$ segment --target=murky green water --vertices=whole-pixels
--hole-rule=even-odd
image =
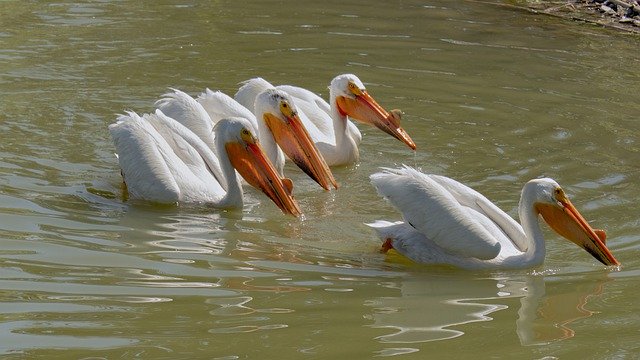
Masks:
[[[169,358],[254,359],[395,357],[401,359],[435,358],[618,359],[639,356],[639,267],[640,127],[638,38],[591,27],[465,1],[410,1],[349,4],[343,1],[177,2],[94,1],[89,3],[0,1],[0,354],[9,358]],[[303,221],[284,216],[257,191],[248,190],[248,204],[240,214],[199,207],[162,207],[124,202],[118,197],[121,179],[107,127],[123,110],[151,111],[153,102],[171,86],[195,94],[208,87],[234,94],[238,82],[259,75],[277,84],[298,84],[326,96],[330,78],[343,72],[357,73],[383,107],[404,109],[404,126],[419,146],[416,153],[379,131],[365,127],[359,164],[333,169],[341,189],[324,193],[293,165],[286,168],[306,217]],[[397,212],[377,196],[367,177],[379,167],[404,163],[457,179],[478,189],[515,217],[520,188],[529,179],[545,175],[557,179],[593,226],[607,229],[609,246],[624,266],[619,272],[604,268],[584,252],[548,231],[548,255],[544,266],[526,271],[474,272],[410,265],[378,254],[379,241],[363,223],[378,219],[399,219]]]

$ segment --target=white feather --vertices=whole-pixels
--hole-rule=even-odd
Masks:
[[[574,207],[564,197],[562,190],[554,180],[546,178],[531,180],[524,185],[518,209],[521,225],[478,192],[452,179],[436,175],[425,174],[406,166],[398,169],[385,169],[381,172],[371,175],[371,181],[381,195],[388,199],[402,214],[404,222],[377,221],[369,224],[388,245],[389,240],[394,249],[417,262],[452,265],[465,268],[522,268],[542,264],[545,254],[545,245],[540,225],[540,218],[550,221],[557,232],[585,249],[602,263],[609,265],[619,265],[599,236],[587,225]]]
[[[326,101],[312,92],[303,88],[287,85],[282,85],[274,88],[284,91],[291,96],[298,110],[298,114],[309,134],[321,153],[328,165],[340,165],[352,163],[359,159],[358,145],[362,138],[361,133],[352,121],[343,117]],[[233,97],[247,108],[252,109],[256,98],[259,93],[274,86],[262,78],[258,77],[245,81]],[[332,93],[339,93],[335,88]],[[357,79],[353,74],[348,76]],[[329,102],[335,102],[332,97]]]
[[[213,128],[216,122],[213,122],[203,107],[194,99],[189,95],[182,91],[176,89],[172,89],[173,91],[164,94],[156,103],[156,107],[160,110],[167,116],[179,122],[199,137],[211,147],[214,143],[214,137]]]
[[[218,202],[225,192],[211,168],[219,167],[219,159],[201,139],[183,125],[167,117],[159,110],[154,114],[146,114],[142,117],[132,112],[119,117],[116,123],[108,126],[115,144],[121,169],[131,197],[165,203],[201,201],[206,202]]]
[[[381,195],[387,199],[402,212],[404,220],[425,236],[433,241],[440,247],[451,254],[460,255],[482,259],[490,259],[496,257],[500,251],[500,244],[492,235],[483,224],[477,221],[470,221],[469,212],[474,210],[459,203],[453,195],[439,183],[435,181],[428,176],[408,167],[395,170],[389,170],[371,175],[371,181]],[[478,239],[472,243],[465,242],[469,238]]]

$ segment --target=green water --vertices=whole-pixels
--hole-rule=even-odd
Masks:
[[[639,272],[640,127],[638,38],[588,26],[467,1],[377,1],[353,4],[342,1],[176,2],[97,1],[84,3],[32,1],[4,1],[0,3],[0,293],[0,354],[5,358],[280,359],[361,359],[391,356],[400,359],[520,358],[527,359],[621,359],[639,356]],[[305,216],[304,221],[284,216],[260,193],[249,189],[243,212],[224,212],[201,207],[166,207],[122,201],[119,170],[107,126],[125,110],[153,111],[153,102],[171,86],[196,95],[207,87],[233,94],[239,82],[259,75],[274,83],[301,85],[327,98],[330,79],[346,71],[357,74],[382,106],[404,110],[403,125],[419,147],[416,153],[380,131],[363,126],[360,163],[333,169],[341,189],[325,193],[294,166],[285,167]],[[608,246],[623,265],[619,271],[604,268],[585,252],[547,230],[547,258],[543,267],[522,271],[478,272],[412,265],[378,253],[379,240],[363,223],[379,219],[399,220],[399,213],[377,196],[367,177],[381,167],[402,164],[449,176],[477,189],[516,218],[520,189],[527,180],[544,175],[557,179],[589,222],[608,231]]]

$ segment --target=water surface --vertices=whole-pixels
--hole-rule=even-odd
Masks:
[[[98,1],[89,3],[4,1],[0,3],[0,278],[0,354],[12,358],[345,358],[396,357],[400,359],[490,357],[583,359],[630,358],[638,353],[639,198],[640,126],[637,38],[606,30],[467,1],[414,1],[349,4],[343,1],[177,2]],[[302,85],[327,98],[330,78],[347,71],[358,75],[382,106],[404,110],[403,124],[419,147],[415,153],[382,132],[363,126],[360,163],[333,169],[341,189],[325,193],[294,166],[285,169],[295,184],[295,193],[305,213],[304,221],[284,216],[262,194],[248,189],[246,207],[238,213],[191,206],[162,206],[126,201],[121,198],[121,179],[107,127],[123,111],[152,112],[153,102],[172,86],[196,95],[207,87],[233,94],[241,81],[259,75],[274,83]],[[415,265],[377,253],[380,243],[364,222],[400,219],[396,211],[377,196],[367,177],[381,167],[404,164],[449,176],[477,189],[515,217],[520,188],[529,179],[549,175],[559,182],[592,225],[608,230],[608,245],[624,266],[618,270],[606,269],[581,250],[547,230],[548,255],[544,266],[522,271],[468,271]]]

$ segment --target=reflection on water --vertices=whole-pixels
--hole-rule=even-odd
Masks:
[[[547,278],[543,282],[540,276],[532,276],[526,284],[526,296],[521,298],[521,307],[518,312],[517,331],[522,345],[540,345],[555,341],[569,339],[577,335],[572,328],[575,323],[592,316],[596,313],[589,309],[589,302],[602,294],[605,283],[612,280],[602,273],[602,279],[594,282],[593,279],[576,277],[573,281],[579,285],[569,292],[564,285],[552,276]],[[545,291],[545,283],[550,290]]]
[[[414,343],[455,338],[464,334],[464,331],[456,330],[456,326],[474,322],[492,320],[488,315],[498,310],[505,309],[505,305],[476,303],[476,301],[491,300],[498,296],[496,289],[505,286],[491,279],[466,281],[462,284],[448,277],[435,277],[426,282],[422,279],[410,278],[403,281],[400,286],[401,297],[376,300],[368,305],[375,306],[376,312],[373,316],[375,320],[374,327],[389,328],[395,330],[391,334],[380,336],[379,340],[386,343]],[[464,298],[465,294],[476,294],[484,292],[488,294],[477,298]]]
[[[637,353],[638,311],[639,186],[638,105],[632,94],[639,93],[637,39],[470,1],[443,2],[371,2],[364,6],[343,1],[253,2],[206,1],[149,3],[132,1],[77,3],[0,1],[0,312],[0,355],[11,358],[301,358],[361,358],[377,356],[452,358],[487,357],[542,358],[631,358]],[[274,83],[304,86],[326,98],[329,79],[346,72],[356,73],[384,107],[403,109],[403,126],[419,146],[413,153],[379,130],[363,126],[360,163],[332,169],[341,189],[325,193],[294,166],[284,168],[306,217],[302,220],[286,218],[260,193],[248,188],[246,207],[232,213],[203,207],[165,207],[122,199],[119,173],[107,127],[123,110],[150,111],[155,100],[171,86],[195,95],[207,87],[233,94],[239,82],[259,75]],[[557,179],[593,225],[608,230],[608,244],[624,266],[610,274],[587,255],[548,232],[546,265],[529,273],[479,273],[418,267],[390,260],[377,252],[379,241],[363,223],[399,215],[375,193],[367,177],[380,167],[404,164],[458,179],[486,194],[507,212],[517,217],[518,194],[526,180],[544,175]]]
[[[80,329],[84,332],[88,332],[104,329],[105,325],[98,324],[94,324],[84,321],[70,321],[65,319],[60,321],[29,321],[3,322],[0,328],[0,335],[3,339],[3,344],[0,344],[0,353],[5,354],[17,353],[21,349],[45,349],[68,348],[91,349],[95,350],[126,346],[135,344],[138,340],[125,338],[105,336],[101,331],[99,336],[85,336],[80,337],[65,335],[57,335],[57,333],[64,333],[66,329]]]
[[[399,289],[401,296],[377,298],[365,303],[374,310],[370,316],[373,321],[372,327],[388,330],[391,332],[375,338],[379,341],[396,346],[402,344],[409,345],[418,343],[450,339],[465,335],[464,328],[475,322],[493,321],[494,313],[513,307],[517,307],[517,315],[514,319],[517,335],[522,345],[541,345],[574,337],[576,333],[572,328],[573,323],[592,316],[594,312],[589,309],[589,300],[602,294],[604,283],[611,280],[604,275],[602,280],[594,283],[591,278],[586,280],[581,276],[573,276],[580,285],[568,291],[557,285],[558,277],[533,274],[525,274],[508,278],[470,278],[457,275],[446,275],[422,277],[409,277],[402,280]],[[401,353],[420,350],[416,348],[403,347],[401,348],[387,348],[379,354],[384,355],[397,355],[396,350]],[[518,304],[504,299],[520,299]]]

